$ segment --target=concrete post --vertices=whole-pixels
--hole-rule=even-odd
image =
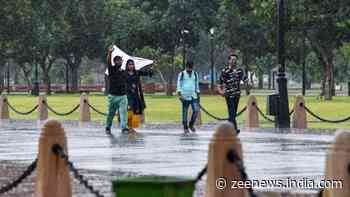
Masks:
[[[231,196],[240,197],[248,197],[248,191],[245,189],[230,189],[231,181],[236,180],[241,180],[241,177],[238,168],[227,159],[227,155],[229,151],[233,149],[237,153],[240,158],[242,158],[242,150],[240,142],[236,134],[234,127],[231,123],[226,122],[220,125],[219,125],[209,145],[208,159],[207,182],[207,186],[206,190],[205,197],[233,197]],[[222,189],[218,189],[218,187],[222,187]]]
[[[325,189],[323,192],[322,197],[350,197],[350,143],[349,145],[350,137],[350,131],[341,131],[336,133],[335,141],[333,145],[332,144],[328,150],[326,162],[325,176],[325,180],[335,181],[342,181],[338,183],[334,183],[333,188]],[[343,186],[340,189],[340,183]]]
[[[7,97],[5,95],[1,95],[0,98],[0,119],[8,119],[10,118],[9,113],[7,102]]]
[[[47,103],[47,99],[45,95],[40,95],[38,98],[38,113],[39,117],[37,118],[41,121],[49,119],[48,118],[48,110],[46,105]]]
[[[52,148],[53,145],[56,144],[60,145],[67,154],[67,145],[66,138],[64,130],[59,122],[55,120],[48,120],[43,126],[41,135],[39,141],[39,147],[38,160],[36,181],[35,190],[36,197],[71,197],[72,193],[70,175],[68,167],[65,161],[58,156],[53,153]]]
[[[83,122],[87,122],[91,121],[90,109],[88,105],[89,101],[88,100],[88,95],[87,97],[86,93],[83,93],[80,97],[80,121]]]
[[[305,102],[303,96],[297,96],[295,100],[294,106],[293,109],[294,111],[292,117],[292,128],[302,129],[306,129],[307,127],[307,117],[306,112],[304,106],[305,106]]]
[[[247,128],[259,128],[259,117],[257,107],[257,101],[255,96],[251,95],[248,98],[246,114],[246,118],[245,125]]]

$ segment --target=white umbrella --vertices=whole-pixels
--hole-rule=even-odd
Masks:
[[[125,70],[126,66],[126,64],[127,60],[131,59],[134,61],[135,65],[135,69],[138,70],[139,70],[144,67],[148,65],[154,64],[152,63],[155,61],[147,59],[138,57],[131,56],[122,51],[122,50],[115,45],[113,45],[114,50],[113,51],[111,55],[111,60],[112,66],[116,66],[115,65],[113,61],[114,57],[118,56],[122,57],[123,61],[122,64],[121,69]],[[108,70],[107,68],[105,74],[108,75]]]

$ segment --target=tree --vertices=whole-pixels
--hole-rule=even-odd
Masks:
[[[185,48],[190,49],[198,43],[199,34],[201,30],[201,25],[208,29],[204,30],[207,32],[214,22],[210,22],[214,13],[211,5],[216,5],[216,1],[199,1],[179,0],[157,1],[140,1],[136,0],[131,2],[134,6],[139,7],[148,17],[147,27],[146,32],[149,36],[147,40],[152,41],[145,43],[153,48],[159,48],[162,54],[164,54],[164,60],[171,60],[170,67],[163,69],[163,74],[167,77],[163,77],[167,80],[167,95],[172,95],[172,87],[175,81],[176,73],[179,69],[178,58],[181,53],[180,50]],[[187,30],[188,34],[184,34],[182,30]],[[161,65],[165,66],[166,64]]]
[[[259,68],[263,64],[255,62],[261,57],[265,56],[265,55],[274,51],[274,43],[271,39],[274,27],[272,19],[273,17],[273,8],[269,2],[253,1],[248,2],[244,1],[227,1],[223,0],[221,4],[219,15],[221,19],[221,30],[223,39],[228,47],[235,51],[239,51],[242,55],[242,65],[245,67],[246,71],[251,70],[248,65],[252,64],[258,67],[260,80],[259,87],[262,87],[262,75],[264,72],[264,68]]]
[[[348,18],[350,14],[350,10],[348,9],[350,5],[350,1],[334,0],[316,1],[304,0],[299,2],[303,5],[306,16],[303,22],[299,22],[299,28],[304,30],[313,50],[317,55],[319,61],[323,68],[323,78],[322,82],[324,87],[323,92],[326,100],[331,100],[335,92],[334,85],[334,65],[335,53],[344,41],[349,41],[350,29],[350,24]]]
[[[30,32],[31,8],[31,2],[28,0],[15,0],[11,1],[2,1],[0,9],[0,57],[0,93],[3,89],[4,83],[5,63],[9,61],[10,57],[17,61],[17,55],[24,56],[28,56],[26,50],[23,50],[23,43],[27,43],[26,36]]]
[[[83,57],[87,56],[91,58],[102,57],[104,45],[103,41],[103,37],[106,29],[104,19],[104,13],[105,5],[103,0],[87,0],[85,1],[73,0],[68,2],[65,6],[66,11],[64,17],[64,22],[63,31],[59,38],[59,46],[58,50],[59,54],[66,62],[66,68],[70,70],[65,73],[70,73],[70,76],[65,76],[70,78],[71,86],[71,91],[78,91],[79,85],[79,70]]]

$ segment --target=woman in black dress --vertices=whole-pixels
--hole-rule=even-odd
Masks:
[[[129,128],[135,128],[139,127],[140,123],[140,115],[142,115],[146,107],[144,99],[142,87],[140,77],[143,76],[149,76],[151,77],[153,73],[152,70],[147,70],[143,71],[135,69],[135,64],[133,60],[129,59],[126,63],[127,79],[127,94],[129,110],[128,115],[128,124]]]

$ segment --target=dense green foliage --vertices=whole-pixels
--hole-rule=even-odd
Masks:
[[[11,80],[15,83],[21,81],[31,86],[34,74],[34,65],[39,65],[40,80],[48,86],[49,93],[51,83],[70,83],[70,91],[77,91],[79,83],[86,81],[94,82],[92,74],[102,72],[104,68],[106,50],[111,44],[116,44],[128,53],[156,60],[154,67],[157,74],[153,80],[162,82],[165,86],[173,84],[177,73],[182,67],[184,52],[187,59],[194,59],[201,76],[208,75],[210,66],[210,48],[214,47],[214,62],[218,71],[226,62],[227,53],[234,50],[239,54],[241,66],[259,78],[257,87],[262,88],[264,74],[271,78],[272,70],[276,70],[276,31],[277,27],[276,0],[200,0],[164,0],[160,1],[150,0],[64,0],[60,1],[44,0],[1,0],[0,15],[0,87],[3,89],[6,63],[11,64]],[[286,26],[286,45],[287,69],[290,79],[301,82],[301,66],[304,60],[307,68],[307,83],[321,83],[327,100],[331,98],[335,84],[347,82],[349,73],[350,43],[350,2],[341,0],[296,0],[286,2],[287,17]],[[208,34],[211,28],[215,29],[214,35]]]

